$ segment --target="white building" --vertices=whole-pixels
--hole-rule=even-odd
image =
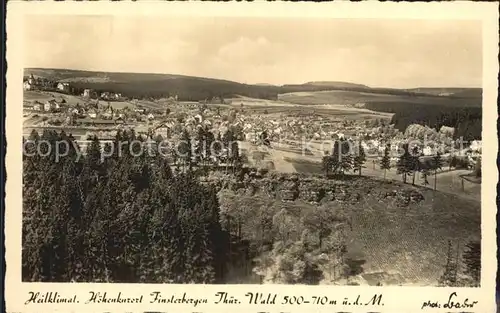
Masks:
[[[69,91],[69,83],[63,83],[61,82],[57,84],[57,89],[60,91],[65,92]]]
[[[481,152],[482,148],[482,141],[478,140],[474,140],[471,144],[470,149],[473,151],[477,152]]]
[[[366,142],[365,141],[361,141],[360,146],[361,144],[361,147],[365,150],[369,150],[371,146]]]
[[[45,111],[49,111],[56,110],[60,108],[59,104],[54,100],[48,100],[50,101],[46,101],[44,105],[44,109]]]
[[[89,117],[93,119],[97,118],[97,112],[93,109],[92,109],[87,112],[87,113]]]
[[[440,130],[439,131],[440,133],[445,134],[451,137],[451,135],[452,137],[455,131],[455,128],[452,127],[442,126]]]
[[[432,148],[428,146],[427,146],[423,148],[422,152],[424,156],[430,156],[434,154],[434,152]]]
[[[23,89],[26,90],[30,90],[32,89],[32,85],[29,81],[25,81],[23,84]]]

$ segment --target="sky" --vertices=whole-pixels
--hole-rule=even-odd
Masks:
[[[280,18],[139,17],[102,15],[89,16],[78,15],[34,15],[26,18],[24,25],[24,67],[60,68],[115,72],[167,73],[224,79],[245,83],[293,84],[311,81],[340,81],[364,84],[373,87],[411,88],[416,87],[481,87],[482,75],[482,30],[480,21],[436,20]]]

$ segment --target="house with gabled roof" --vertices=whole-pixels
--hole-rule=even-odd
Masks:
[[[58,103],[53,99],[45,102],[44,107],[44,111],[51,111],[58,110],[60,108],[59,103]]]

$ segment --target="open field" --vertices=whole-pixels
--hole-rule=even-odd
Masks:
[[[370,110],[365,108],[355,107],[349,105],[329,104],[325,104],[323,105],[313,105],[307,106],[314,109],[325,110],[331,110],[338,111],[339,113],[343,111],[349,114],[353,114],[351,113],[356,112],[362,116],[369,116],[377,118],[386,118],[390,119],[394,113],[380,112]]]
[[[361,104],[369,102],[397,102],[403,104],[420,104],[451,105],[464,104],[469,103],[474,104],[479,100],[480,105],[480,96],[475,98],[467,97],[452,97],[425,95],[424,94],[416,95],[398,95],[374,93],[369,92],[353,91],[330,90],[328,91],[317,91],[299,92],[287,93],[278,95],[278,99],[287,102],[306,105],[318,105],[325,104],[348,105]]]
[[[295,104],[293,103],[281,100],[272,100],[260,99],[241,96],[236,98],[226,99],[231,101],[231,105],[221,105],[219,106],[240,108],[247,112],[255,114],[289,114],[310,115],[312,114],[331,117],[336,117],[349,120],[356,119],[385,119],[390,120],[393,114],[384,112],[378,112],[362,108],[359,108],[342,104],[327,104],[303,105],[304,103]],[[302,92],[299,94],[305,94],[307,92]],[[312,94],[314,93],[309,92],[307,94]]]
[[[456,198],[455,196],[429,190],[423,192],[425,200],[421,203],[402,209],[388,203],[382,203],[367,197],[352,210],[351,216],[353,223],[352,239],[347,250],[358,251],[365,256],[366,262],[363,267],[365,273],[396,273],[400,279],[399,283],[405,285],[419,284],[417,285],[434,284],[442,274],[446,261],[447,241],[451,239],[454,249],[458,245],[461,252],[468,240],[480,238],[480,221],[481,211],[479,202]]]
[[[44,93],[36,91],[27,91],[25,90],[23,94],[23,99],[26,101],[46,101],[52,99],[54,98],[48,93]]]
[[[160,110],[165,109],[165,106],[166,105],[155,102],[143,100],[138,100],[140,101],[134,101],[134,104],[138,105],[145,108],[152,110]]]
[[[112,101],[114,102],[109,102],[109,105],[114,109],[119,110],[123,109],[127,107],[131,109],[132,109],[136,106],[132,103],[123,101]]]
[[[327,104],[334,104],[341,105],[354,104],[376,99],[379,100],[384,100],[393,98],[394,96],[377,94],[370,94],[361,92],[349,91],[341,91],[335,90],[337,91],[298,92],[282,94],[278,96],[279,99],[285,101],[298,104],[316,105]]]
[[[242,104],[245,107],[269,107],[267,106],[275,107],[279,107],[284,106],[282,107],[298,106],[295,104],[284,101],[254,98],[243,96],[239,96],[233,98],[225,99],[231,101],[231,105],[235,107],[241,107]]]
[[[42,102],[53,99],[59,101],[63,99],[65,100],[67,105],[71,106],[75,106],[77,103],[82,104],[88,101],[82,98],[82,97],[55,92],[30,91],[24,91],[23,96],[24,96],[24,100],[29,101],[37,101]]]
[[[328,107],[316,106],[312,107],[299,105],[295,106],[281,105],[274,105],[272,106],[249,106],[244,108],[245,111],[255,114],[278,114],[280,113],[302,115],[306,116],[309,115],[317,115],[327,117],[333,117],[339,120],[344,119],[348,120],[369,119],[376,118],[389,119],[392,114],[382,113],[366,110],[361,110],[353,108],[339,107],[334,107],[332,106]]]

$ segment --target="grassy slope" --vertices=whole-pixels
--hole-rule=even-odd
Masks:
[[[460,103],[467,103],[480,104],[481,94],[477,95],[474,91],[463,91],[462,94],[465,97],[456,98],[443,96],[439,97],[430,95],[411,96],[401,95],[395,95],[366,92],[332,90],[334,91],[325,91],[297,92],[282,94],[279,95],[279,99],[287,102],[299,104],[307,104],[311,105],[318,104],[337,104],[344,105],[360,103],[375,102],[398,102],[404,104],[435,104],[454,105]]]
[[[414,285],[435,285],[442,274],[446,260],[447,243],[450,239],[454,246],[459,245],[461,255],[465,244],[470,240],[480,238],[481,226],[481,207],[478,201],[460,199],[456,196],[395,182],[386,183],[369,180],[364,184],[353,184],[351,190],[360,193],[362,199],[356,203],[342,203],[334,201],[328,203],[332,210],[343,208],[352,220],[352,231],[349,232],[348,251],[350,255],[356,255],[365,262],[362,275],[383,272],[399,277],[398,282],[381,281],[385,285],[393,284]],[[297,208],[302,211],[301,215],[310,210],[314,209],[314,205],[307,203],[300,199],[291,203],[269,198],[260,192],[253,196],[240,194],[238,199],[244,203],[248,202],[254,207],[268,207],[283,206]],[[394,199],[388,198],[384,199],[378,194],[403,189],[416,189],[425,197],[422,202],[404,207],[399,207]],[[251,223],[246,231],[252,235],[255,230]],[[262,201],[275,204],[263,204]],[[375,186],[374,190],[367,186]],[[327,285],[332,282],[324,281]]]
[[[314,86],[332,87],[339,88],[369,88],[369,87],[365,85],[349,83],[345,82],[329,81],[317,81],[313,82],[308,82],[303,85]]]
[[[425,199],[422,203],[404,208],[399,208],[389,201],[380,202],[368,196],[364,198],[364,202],[352,207],[353,229],[353,235],[350,249],[358,250],[364,254],[367,262],[364,267],[365,272],[395,271],[401,274],[404,279],[403,284],[435,284],[442,272],[446,261],[447,241],[451,240],[455,246],[459,243],[461,251],[467,241],[474,238],[480,238],[480,204],[474,201],[460,200],[454,196],[426,190],[423,192]]]

